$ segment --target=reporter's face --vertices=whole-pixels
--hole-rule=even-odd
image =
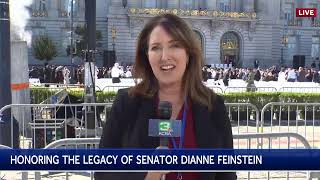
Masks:
[[[185,49],[180,42],[172,38],[172,36],[165,31],[161,26],[156,26],[153,30],[150,35],[149,43],[148,48],[148,57],[152,70],[160,85],[169,85],[177,83],[181,83],[184,73],[186,69],[186,65],[188,60],[188,56]]]

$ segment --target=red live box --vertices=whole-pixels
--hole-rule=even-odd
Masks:
[[[296,17],[317,17],[317,9],[315,8],[296,8]]]

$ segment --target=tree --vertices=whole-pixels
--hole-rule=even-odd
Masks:
[[[52,59],[57,56],[57,50],[55,45],[53,41],[46,35],[39,35],[34,41],[32,45],[33,50],[33,54],[35,58],[41,61],[45,61],[45,64]]]
[[[73,51],[72,51],[74,56],[83,57],[83,55],[82,51],[87,49],[87,38],[88,40],[86,33],[86,28],[83,26],[77,26],[74,31],[75,35],[79,37],[81,39],[74,39],[76,40],[75,47],[73,47]],[[102,39],[102,36],[100,31],[96,31],[96,41],[98,41]],[[70,45],[68,45],[66,49],[67,54],[69,57],[70,53]]]

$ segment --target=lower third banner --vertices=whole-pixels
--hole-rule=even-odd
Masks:
[[[34,149],[15,149],[11,150],[0,150],[0,170],[92,170],[115,171],[141,171],[158,170],[195,171],[252,170],[320,170],[320,150],[287,150],[283,149],[275,150],[183,150],[162,150],[128,149]]]

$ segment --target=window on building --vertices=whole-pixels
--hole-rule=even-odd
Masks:
[[[193,9],[193,0],[184,0],[184,5],[185,9]]]
[[[288,49],[288,58],[291,59],[292,59],[293,55],[296,55],[297,53],[297,49],[298,51],[297,46],[297,37],[295,36],[289,36],[288,39],[288,47],[287,45]]]
[[[79,0],[66,0],[66,3],[68,4],[66,4],[68,15],[71,16],[72,9],[71,11],[72,7],[73,9],[73,16],[77,16],[79,11]],[[71,4],[71,3],[73,3],[73,8]]]
[[[312,18],[312,23],[320,23],[320,14],[318,11],[317,13],[317,17],[316,18]],[[311,8],[316,8],[319,12],[320,7],[320,3],[315,3],[310,5]]]
[[[284,17],[287,23],[289,23],[293,21],[294,19],[294,7],[293,3],[286,3],[284,6]]]
[[[147,8],[156,8],[157,7],[156,0],[145,0],[144,3],[144,7]]]
[[[61,12],[60,16],[70,16],[71,14],[71,2],[73,2],[73,16],[78,16],[79,12],[78,14],[80,7],[80,0],[61,0],[60,5],[60,12]]]
[[[46,0],[40,0],[39,6],[38,10],[41,11],[46,11]]]
[[[320,36],[313,36],[312,39],[312,44],[311,55],[312,59],[320,58]]]
[[[172,0],[168,0],[166,1],[167,3],[167,7],[170,8],[179,8],[179,1]]]
[[[46,7],[47,9],[46,4],[46,0],[37,0],[33,2],[33,4],[32,9],[38,11],[46,11]]]
[[[219,7],[220,11],[226,12],[230,12],[231,10],[231,5],[230,0],[220,0],[219,3]]]
[[[256,12],[257,13],[259,9],[257,9],[261,7],[258,7],[258,0],[254,0],[254,12]]]
[[[205,0],[200,0],[198,4],[198,9],[201,10],[206,10],[207,8],[207,1]]]

